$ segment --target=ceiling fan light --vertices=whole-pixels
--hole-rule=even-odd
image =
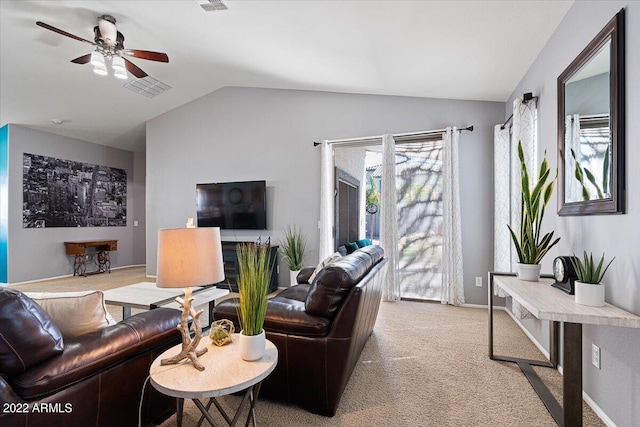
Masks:
[[[124,69],[118,68],[114,68],[114,75],[116,78],[123,79],[127,79],[128,77],[127,71]]]
[[[104,68],[102,68],[98,66],[95,66],[93,72],[94,70],[94,73],[102,76],[106,76],[108,73],[106,67]]]
[[[113,70],[117,72],[117,71],[122,70],[120,71],[125,71],[125,62],[123,58],[119,56],[114,56],[112,59],[112,66]]]
[[[106,68],[105,64],[104,57],[101,53],[95,51],[91,53],[91,57],[90,62],[93,65],[97,67],[101,67]]]

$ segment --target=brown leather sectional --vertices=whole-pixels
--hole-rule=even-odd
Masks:
[[[312,412],[328,416],[334,416],[341,397],[364,346],[373,330],[381,300],[383,279],[386,271],[384,252],[379,246],[366,246],[323,268],[316,276],[311,284],[306,283],[314,268],[305,268],[298,276],[299,284],[288,288],[269,300],[264,327],[267,337],[277,346],[279,360],[276,369],[262,384],[260,396],[296,404]],[[228,318],[239,328],[236,308],[238,299],[231,299],[217,305],[213,313],[215,319]]]
[[[165,350],[181,341],[176,325],[180,322],[180,311],[162,308],[142,313],[128,318],[115,325],[71,339],[63,338],[58,328],[36,303],[21,293],[10,289],[1,289],[0,297],[0,425],[16,427],[61,426],[137,426],[140,398],[152,361]],[[162,395],[147,383],[142,406],[142,426],[165,419],[175,411],[175,399]]]

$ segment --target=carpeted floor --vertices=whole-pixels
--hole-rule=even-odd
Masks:
[[[394,303],[382,303],[374,332],[367,344],[348,384],[335,417],[329,418],[312,414],[293,406],[262,399],[257,403],[257,419],[260,426],[522,426],[551,426],[556,425],[546,409],[516,365],[488,360],[487,352],[487,314],[485,309],[461,308],[432,303],[402,301]],[[127,268],[85,278],[74,277],[13,286],[22,291],[65,291],[87,289],[108,289],[133,283],[154,280],[145,277],[143,268]],[[495,317],[495,353],[530,358],[544,357],[506,313],[498,310]],[[537,368],[538,372],[558,399],[561,392],[561,375],[553,369]],[[194,426],[200,414],[192,401],[186,401],[184,426]],[[585,403],[584,408],[584,426],[600,426],[605,425]],[[240,397],[226,396],[218,400],[230,411],[239,404]],[[162,427],[176,426],[174,415],[163,423]],[[122,318],[118,307],[108,307],[115,317]],[[215,419],[224,424],[222,418],[212,410]]]

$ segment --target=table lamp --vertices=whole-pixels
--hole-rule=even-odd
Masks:
[[[202,336],[202,331],[198,320],[203,310],[196,312],[192,306],[193,297],[190,287],[206,285],[218,283],[224,281],[224,270],[220,234],[220,229],[216,227],[201,228],[159,229],[158,236],[157,271],[156,286],[162,288],[184,288],[184,298],[177,297],[175,300],[183,307],[181,322],[177,327],[182,335],[182,350],[177,356],[162,360],[161,365],[175,364],[186,358],[190,359],[195,368],[201,371],[205,368],[198,362],[197,357],[207,352],[207,348],[197,349]],[[189,315],[193,320],[194,338],[191,339],[188,323]]]

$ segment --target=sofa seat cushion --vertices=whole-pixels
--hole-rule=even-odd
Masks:
[[[40,305],[60,329],[65,339],[72,338],[107,327],[116,323],[113,318],[107,310],[104,300],[104,295],[102,291],[60,292],[30,292],[25,294]]]
[[[32,367],[61,354],[64,346],[62,333],[52,320],[40,306],[22,293],[12,289],[4,288],[0,292],[0,375],[7,376],[19,374]]]
[[[268,300],[267,309],[265,317],[264,328],[266,331],[310,337],[324,337],[329,333],[330,323],[328,319],[308,314],[305,310],[305,302],[277,296]],[[217,320],[225,318],[230,320],[236,325],[240,325],[237,314],[238,298],[232,298],[224,301],[216,306],[214,310],[214,318]]]
[[[180,311],[166,308],[159,308],[130,317],[115,325],[66,340],[63,353],[38,365],[23,373],[12,378],[10,382],[15,392],[25,400],[35,399],[51,394],[105,370],[128,359],[165,343],[172,337],[179,338],[180,335],[176,328],[180,321]]]
[[[351,254],[327,266],[320,271],[311,285],[306,301],[306,310],[309,314],[331,319],[334,317],[337,311],[342,304],[344,298],[348,293],[373,266],[373,262],[371,256],[366,253],[358,251]]]

